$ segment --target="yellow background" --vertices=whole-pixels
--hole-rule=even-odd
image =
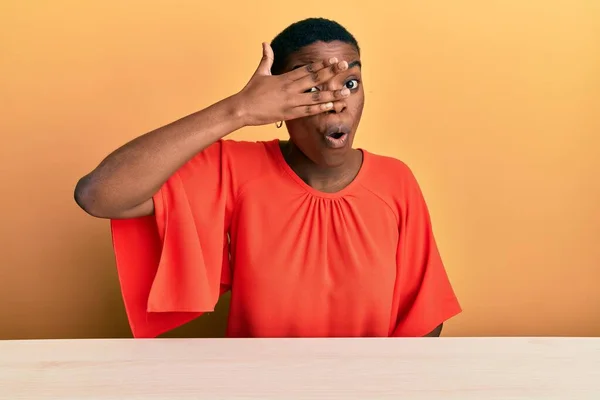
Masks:
[[[0,2],[0,181],[2,185],[0,200],[0,338],[114,337],[130,335],[119,291],[107,222],[86,216],[71,199],[75,182],[113,149],[136,136],[206,106],[241,89],[255,69],[261,55],[261,41],[268,41],[290,23],[312,15],[337,19],[356,35],[363,49],[366,107],[356,145],[402,159],[414,169],[429,203],[439,246],[465,312],[447,324],[444,335],[600,335],[600,2],[595,0],[535,1],[291,1],[252,2],[240,1],[8,1]],[[213,313],[170,335],[212,336],[224,333],[226,298]],[[286,133],[269,126],[238,131],[232,138],[269,139]]]

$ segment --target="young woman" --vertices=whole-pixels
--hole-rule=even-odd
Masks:
[[[243,90],[200,111],[137,138],[113,152],[76,184],[75,201],[90,215],[111,220],[115,254],[124,300],[134,337],[154,337],[213,310],[221,293],[232,291],[227,337],[330,337],[439,336],[443,322],[460,312],[460,307],[447,276],[435,243],[427,207],[414,175],[402,161],[353,148],[364,104],[359,43],[345,28],[333,21],[313,17],[290,25],[269,44],[263,44],[263,56],[257,69]],[[287,141],[232,141],[224,138],[242,127],[284,123],[291,138]]]

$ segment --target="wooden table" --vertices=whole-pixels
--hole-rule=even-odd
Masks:
[[[164,339],[0,341],[0,399],[24,399],[246,399],[317,399],[321,400],[436,399],[484,400],[497,399],[600,399],[600,338],[429,338],[387,339]]]

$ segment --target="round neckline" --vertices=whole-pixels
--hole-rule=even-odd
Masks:
[[[286,161],[280,146],[280,139],[273,139],[270,143],[272,150],[275,154],[276,160],[279,165],[293,181],[301,187],[307,192],[314,196],[331,199],[342,197],[354,189],[355,186],[359,185],[368,164],[368,152],[361,148],[357,148],[362,154],[362,162],[358,172],[352,181],[342,189],[336,192],[323,192],[314,188],[305,182],[291,167]]]

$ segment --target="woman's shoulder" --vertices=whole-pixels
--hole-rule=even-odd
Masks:
[[[228,174],[232,183],[239,186],[243,186],[250,182],[263,181],[267,178],[272,177],[277,168],[276,158],[273,151],[278,144],[277,140],[263,141],[251,141],[231,139],[222,139],[217,146],[220,153],[220,166],[222,172]]]
[[[365,158],[368,163],[367,168],[367,173],[369,176],[369,180],[387,186],[391,184],[404,182],[407,183],[415,179],[413,171],[409,165],[404,161],[395,157],[365,151]]]
[[[212,162],[221,164],[221,168],[233,168],[239,166],[246,168],[259,167],[263,166],[270,161],[272,148],[274,145],[274,141],[251,141],[225,138],[217,141],[198,154],[195,158],[206,159]]]
[[[222,139],[212,145],[220,148],[224,155],[233,156],[239,159],[244,159],[248,158],[256,160],[256,157],[267,157],[269,148],[272,144],[271,141],[254,141],[226,138],[228,139]]]
[[[384,201],[389,204],[393,204],[397,206],[406,202],[408,198],[415,194],[419,194],[421,190],[416,176],[411,167],[404,161],[398,158],[390,156],[366,152],[365,160],[368,160],[365,177],[362,181],[362,185],[371,192]]]

